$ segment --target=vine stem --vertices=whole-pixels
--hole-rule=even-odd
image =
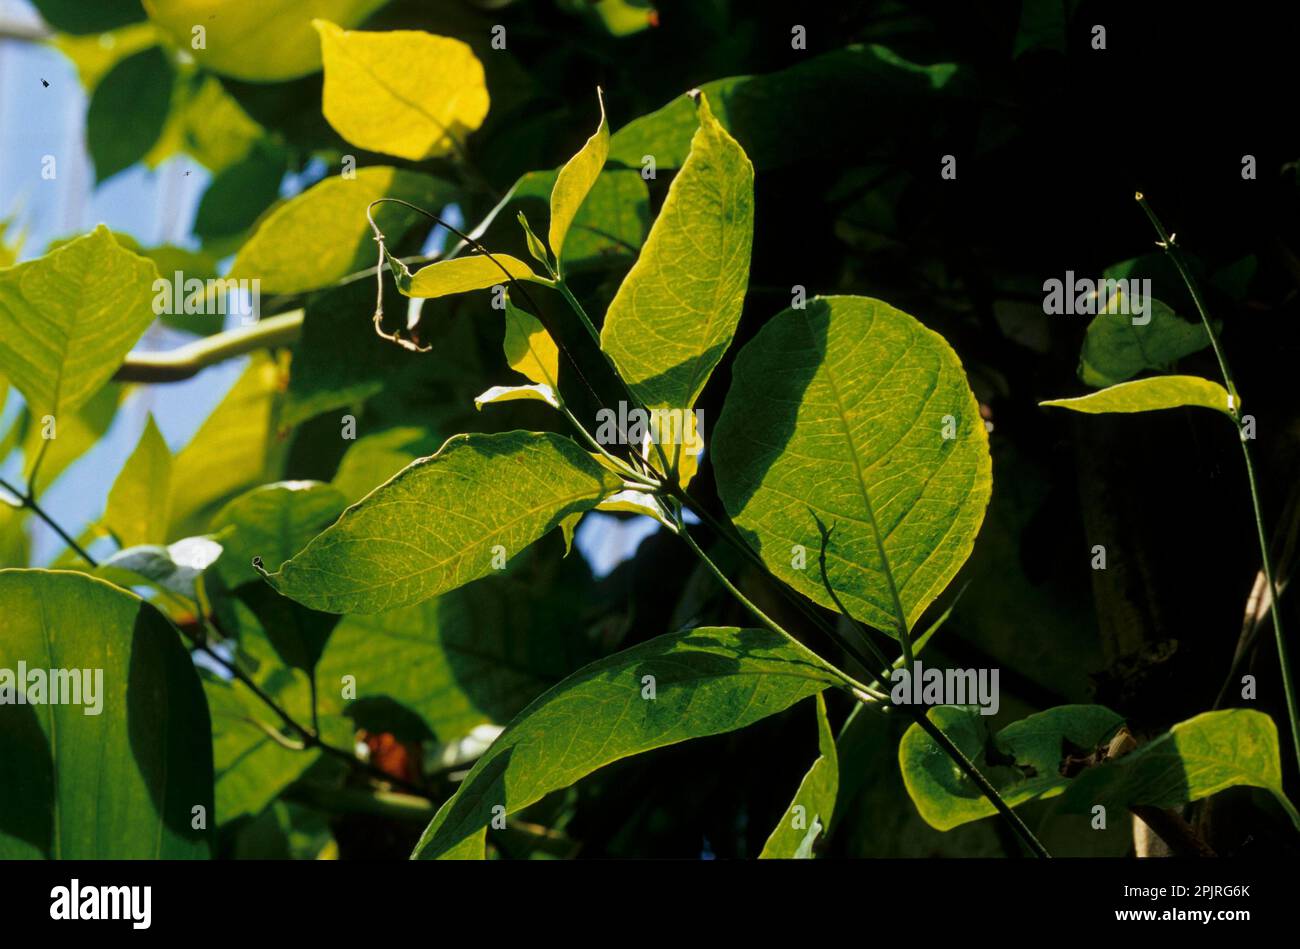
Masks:
[[[92,568],[98,566],[98,562],[77,543],[36,501],[30,492],[21,492],[6,480],[0,477],[0,487],[7,491],[20,501],[19,506],[30,510],[58,535],[68,547],[89,564]]]
[[[1050,858],[1050,853],[1023,821],[1002,798],[997,790],[952,740],[929,718],[925,711],[906,706],[901,706],[972,781],[1009,825],[1020,840],[1037,857]],[[679,533],[695,554],[733,597],[769,628],[798,645],[797,640],[741,593],[690,536],[685,524],[678,517]],[[888,696],[857,681],[847,674],[828,663],[844,679],[855,699],[865,705],[889,701]],[[891,664],[881,656],[882,675],[878,681],[886,681]]]
[[[1173,236],[1168,233],[1142,193],[1134,195],[1158,235],[1159,244],[1172,261],[1191,297],[1204,326],[1231,398],[1230,413],[1238,432],[1248,481],[1263,570],[1269,597],[1269,604],[1289,720],[1294,753],[1300,767],[1300,718],[1288,649],[1278,605],[1279,592],[1275,582],[1270,551],[1264,521],[1260,491],[1248,439],[1242,429],[1239,412],[1240,401],[1229,365],[1209,316],[1205,302]]]
[[[731,595],[767,627],[801,648],[805,648],[796,638],[765,613],[736,587],[725,574],[699,546],[690,535],[684,522],[677,517],[678,533],[694,553]],[[829,668],[833,669],[854,692],[860,692],[878,701],[888,701],[887,696],[858,681],[847,673],[828,663]]]

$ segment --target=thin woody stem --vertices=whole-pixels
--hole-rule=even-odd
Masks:
[[[1264,520],[1261,497],[1249,442],[1242,427],[1240,415],[1240,402],[1231,371],[1208,313],[1206,304],[1175,240],[1167,231],[1140,191],[1135,197],[1159,237],[1159,243],[1173,263],[1186,287],[1202,321],[1219,365],[1225,385],[1231,396],[1230,414],[1237,428],[1250,492],[1261,560],[1269,597],[1269,604],[1294,750],[1298,766],[1300,764],[1300,714],[1287,643],[1278,606],[1279,592],[1275,579]]]

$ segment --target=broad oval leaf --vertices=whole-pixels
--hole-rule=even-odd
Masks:
[[[1010,806],[1060,795],[1071,783],[1060,771],[1066,752],[1065,742],[1089,752],[1112,736],[1123,722],[1123,717],[1102,706],[1068,705],[1049,709],[1008,725],[995,735],[989,735],[988,720],[975,707],[937,706],[926,714],[981,770]],[[911,724],[897,748],[905,788],[921,816],[935,829],[946,830],[995,814],[996,809],[943,750],[916,724]],[[997,762],[990,761],[989,748],[997,751]]]
[[[87,402],[112,376],[131,347],[154,319],[152,304],[157,270],[152,262],[120,247],[105,226],[100,225],[90,234],[67,243],[43,257],[0,271],[0,370],[21,391],[34,417],[71,411]]]
[[[839,768],[835,737],[830,728],[823,696],[819,693],[816,697],[819,755],[803,779],[790,806],[767,840],[760,854],[760,859],[791,859],[811,857],[814,843],[828,834],[834,810],[839,782]]]
[[[1210,339],[1203,325],[1184,320],[1165,304],[1153,299],[1147,301],[1150,309],[1144,322],[1136,322],[1133,315],[1121,312],[1122,290],[1108,304],[1107,311],[1096,316],[1088,326],[1081,353],[1078,373],[1081,380],[1090,386],[1101,387],[1123,382],[1148,369],[1166,369],[1175,361],[1210,345]]]
[[[279,592],[315,610],[336,613],[375,613],[413,604],[491,573],[573,513],[589,510],[622,482],[569,439],[555,434],[516,431],[489,435],[476,434],[452,436],[435,455],[416,461],[347,510],[340,519],[267,578]]]
[[[325,72],[322,110],[327,121],[342,137],[357,147],[415,161],[462,151],[464,135],[477,129],[487,115],[489,103],[483,68],[470,46],[458,39],[410,30],[353,33],[321,19],[314,23],[319,33]]]
[[[1044,401],[1039,405],[1059,407],[1086,414],[1131,413],[1186,407],[1204,407],[1230,415],[1234,407],[1229,393],[1219,384],[1201,377],[1176,375],[1145,378],[1118,384],[1084,396]]]
[[[96,183],[101,182],[145,158],[161,135],[169,113],[174,75],[169,61],[161,48],[153,46],[126,57],[112,67],[95,88],[88,108],[86,122],[86,144],[94,162]]]
[[[777,576],[820,604],[835,607],[822,584],[817,558],[820,545],[818,518],[832,531],[827,550],[827,577],[847,610],[860,620],[891,634],[907,633],[968,558],[991,494],[991,465],[986,430],[958,358],[944,339],[910,316],[878,300],[855,296],[811,299],[804,309],[787,309],[769,321],[741,351],[734,364],[732,384],[713,437],[714,462],[720,495],[729,515]],[[792,567],[792,549],[805,550],[805,570]]]
[[[432,738],[444,744],[460,739],[482,724],[505,724],[537,696],[594,657],[581,627],[572,621],[583,587],[575,582],[542,587],[511,575],[485,577],[456,590],[412,606],[379,614],[346,616],[335,629],[316,670],[320,682],[337,683],[350,674],[356,681],[355,697],[343,698],[339,689],[321,690],[321,711],[351,717],[358,728],[396,733],[411,739]]]
[[[741,312],[748,279],[753,227],[753,167],[741,148],[712,115],[707,100],[700,94],[697,104],[699,127],[692,141],[691,153],[670,186],[666,200],[637,259],[609,307],[601,333],[601,343],[638,399],[647,407],[690,409],[732,340]]]
[[[367,207],[378,198],[395,197],[422,207],[440,207],[453,198],[453,186],[436,178],[390,167],[359,168],[354,177],[330,176],[270,212],[239,251],[229,275],[233,279],[260,279],[262,292],[294,294],[330,285],[347,275],[375,265],[375,242],[365,216]],[[374,208],[374,220],[389,240],[398,241],[419,218],[415,211],[387,202]]]
[[[1256,787],[1270,791],[1299,831],[1300,815],[1284,793],[1277,727],[1269,715],[1252,709],[1229,709],[1204,713],[1173,726],[1170,731],[1126,755],[1083,772],[1072,783],[1062,805],[1083,812],[1099,802],[1126,807],[1137,804],[1172,809],[1238,785]]]
[[[567,233],[583,203],[599,176],[607,158],[609,146],[609,132],[602,93],[597,89],[601,117],[598,128],[578,152],[559,171],[550,199],[550,217],[548,241],[558,267],[562,270],[562,250]]]
[[[478,254],[433,262],[415,272],[406,283],[399,276],[399,288],[406,296],[431,298],[483,289],[497,285],[509,283],[510,279],[535,279],[536,276],[526,263],[506,254],[494,254],[490,257]]]
[[[193,807],[213,811],[213,776],[209,715],[195,669],[175,630],[156,609],[132,594],[84,574],[39,570],[0,570],[0,603],[4,604],[4,668],[0,670],[0,759],[5,763],[5,779],[0,784],[0,859],[44,857],[56,859],[207,858],[210,850],[209,831],[192,829]],[[58,677],[61,698],[76,697],[80,685],[80,703],[48,704],[54,682],[49,670],[77,670],[78,677]],[[48,682],[38,705],[33,671],[41,669]],[[16,681],[18,662],[25,663],[27,681]],[[83,669],[92,671],[88,689]],[[19,692],[29,704],[15,704]]]
[[[311,21],[319,17],[350,27],[358,24],[389,0],[142,0],[150,19],[180,47],[207,70],[251,82],[278,82],[310,74],[322,68],[321,49]],[[198,45],[197,29],[202,27],[202,46]]]
[[[768,74],[732,76],[709,82],[701,87],[723,126],[735,137],[760,170],[825,160],[827,156],[863,147],[879,147],[880,141],[912,126],[919,110],[931,117],[963,102],[954,94],[964,67],[949,62],[923,66],[906,60],[882,45],[854,45],[805,59],[788,68]],[[612,135],[609,161],[640,170],[645,156],[652,156],[658,169],[679,168],[687,156],[696,123],[689,104],[680,97],[657,110],[636,118]],[[853,121],[844,121],[844,102],[854,102]]]
[[[413,856],[424,859],[444,857],[482,858],[486,830],[499,804],[509,815],[614,761],[692,738],[718,734],[742,728],[844,680],[815,655],[785,637],[765,629],[701,628],[668,634],[588,665],[543,694],[520,713],[475,765],[452,798],[443,804],[416,846]],[[653,685],[654,698],[647,697],[648,682]]]

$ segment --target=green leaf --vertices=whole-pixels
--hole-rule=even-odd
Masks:
[[[566,231],[560,263],[562,272],[571,275],[578,271],[615,267],[630,267],[648,234],[650,216],[648,187],[638,170],[608,169],[598,175]],[[530,172],[519,179],[511,191],[511,203],[540,210],[544,208],[554,190],[558,175],[556,170]]]
[[[832,154],[879,148],[882,140],[898,136],[899,130],[914,124],[919,110],[933,122],[946,102],[961,103],[953,94],[961,68],[948,62],[925,66],[910,62],[880,45],[855,45],[807,59],[787,69],[760,76],[734,76],[707,83],[701,87],[720,121],[761,171],[798,163],[824,162]],[[611,136],[609,162],[640,170],[645,156],[652,156],[658,170],[679,168],[687,156],[696,123],[690,103],[680,97],[656,111],[636,119]],[[855,103],[853,121],[844,121],[845,102]]]
[[[1013,807],[1030,800],[1051,798],[1064,792],[1071,782],[1060,773],[1066,750],[1065,742],[1089,752],[1116,732],[1124,718],[1103,707],[1090,705],[1066,705],[1040,712],[1008,726],[990,737],[987,718],[974,707],[937,706],[926,713],[991,781],[1004,800]],[[911,724],[899,745],[899,760],[906,790],[923,818],[935,829],[946,830],[996,813],[995,808],[937,744],[916,724]]]
[[[1145,378],[1118,384],[1084,396],[1044,401],[1039,405],[1059,407],[1088,414],[1131,413],[1195,406],[1217,410],[1231,416],[1233,406],[1229,393],[1218,383],[1195,376],[1170,375]]]
[[[361,437],[348,448],[341,461],[332,483],[353,504],[418,458],[431,454],[439,447],[440,441],[428,428],[412,426],[399,426]]]
[[[261,579],[252,567],[252,560],[259,556],[268,569],[276,569],[337,519],[348,504],[341,492],[327,484],[311,481],[285,481],[259,486],[237,497],[222,508],[212,519],[211,530],[219,535],[225,550],[218,570],[232,587],[248,581]]]
[[[103,33],[144,19],[139,0],[97,0],[93,3],[88,3],[83,0],[31,0],[46,23],[60,32],[78,35]]]
[[[237,381],[192,439],[177,455],[173,464],[171,525],[169,537],[205,531],[209,519],[223,503],[238,493],[267,479],[276,465],[278,434],[277,418],[279,401],[285,383],[283,366],[265,353],[254,355]]]
[[[580,603],[577,585],[550,585],[540,588],[514,576],[491,576],[415,605],[381,614],[345,617],[335,629],[317,668],[322,711],[351,716],[360,729],[397,732],[414,741],[431,737],[442,743],[458,740],[480,724],[505,724],[532,700],[592,657],[582,630],[572,622]],[[355,699],[341,698],[346,675],[355,683]]]
[[[39,491],[51,486],[66,469],[99,441],[113,424],[117,411],[129,392],[128,386],[110,383],[101,388],[74,412],[61,412],[47,429],[43,419],[35,419],[28,408],[24,407],[20,420],[25,468],[28,479],[37,458],[41,458]]]
[[[247,156],[217,173],[200,200],[192,232],[203,240],[237,237],[247,231],[278,197],[286,168],[285,155],[277,149],[266,147],[254,147]]]
[[[321,49],[311,21],[321,17],[346,26],[356,26],[388,0],[244,0],[235,4],[227,0],[142,0],[150,19],[181,48],[204,68],[220,74],[254,82],[278,82],[306,75],[321,69]],[[195,29],[203,27],[203,46],[196,47]]]
[[[1171,727],[1170,731],[1130,753],[1084,771],[1072,782],[1062,806],[1085,812],[1098,803],[1123,809],[1136,804],[1172,809],[1232,787],[1245,785],[1270,791],[1300,831],[1300,816],[1283,791],[1277,727],[1267,714],[1250,709],[1230,709],[1204,713]]]
[[[275,569],[338,518],[348,504],[339,490],[321,482],[293,481],[270,484],[255,488],[231,501],[212,519],[212,528],[226,548],[217,567],[225,584],[252,615],[243,617],[242,625],[257,624],[284,664],[309,672],[314,668],[339,618],[310,610],[280,595],[263,583],[251,563],[259,556],[269,569]]]
[[[451,185],[433,177],[388,167],[359,168],[351,179],[338,175],[328,177],[270,212],[239,251],[229,274],[231,279],[260,279],[263,293],[293,294],[332,285],[345,276],[374,266],[376,259],[375,242],[365,216],[368,205],[382,197],[396,197],[422,207],[440,207],[455,196]],[[419,219],[415,211],[387,202],[374,208],[374,219],[389,241],[397,242]]]
[[[908,315],[880,301],[856,296],[811,299],[804,309],[787,309],[770,320],[736,357],[731,388],[713,435],[714,461],[719,493],[730,516],[777,576],[818,603],[835,607],[823,586],[817,560],[821,542],[817,518],[832,531],[827,550],[827,577],[847,610],[859,620],[894,635],[909,632],[925,609],[939,596],[970,554],[991,494],[991,464],[985,427],[957,356],[942,338]],[[797,570],[791,563],[796,546],[804,548],[806,568]]]
[[[210,819],[213,805],[213,776],[207,707],[193,665],[175,630],[158,611],[134,595],[83,574],[36,570],[0,570],[0,603],[4,604],[5,673],[0,671],[0,758],[5,764],[5,780],[0,783],[0,859],[30,858],[75,859],[206,858],[210,851],[209,832],[192,828],[197,807]],[[91,714],[90,692],[81,693],[82,704],[15,704],[14,681],[4,676],[20,662],[26,663],[28,682],[17,682],[18,691],[33,701],[32,670],[87,670],[103,670],[90,680],[100,712]]]
[[[689,739],[729,732],[783,710],[798,701],[842,681],[812,652],[766,629],[702,628],[664,635],[584,667],[531,703],[509,726],[478,761],[450,800],[444,803],[415,847],[415,858],[483,857],[485,830],[497,813],[511,814],[614,761]]]
[[[838,790],[838,762],[835,738],[829,725],[823,696],[819,693],[816,697],[816,709],[818,730],[819,756],[803,779],[789,808],[766,842],[759,859],[786,858],[807,858],[812,856],[811,848],[818,837],[824,838],[829,832]]]
[[[691,154],[672,183],[662,209],[637,260],[610,305],[601,334],[602,348],[611,356],[632,391],[646,407],[690,409],[730,343],[739,319],[747,285],[753,229],[753,168],[740,147],[714,118],[705,97],[698,97],[699,128],[692,141]]]
[[[415,272],[406,287],[399,281],[400,291],[410,297],[431,298],[482,289],[509,282],[511,278],[537,280],[536,276],[526,263],[506,254],[494,254],[490,257],[477,254],[435,262]]]
[[[135,341],[152,322],[153,281],[158,277],[154,264],[120,247],[102,224],[90,234],[70,242],[43,257],[0,271],[0,370],[21,391],[34,417],[72,411],[87,402],[112,376]]]
[[[515,306],[507,295],[505,302],[505,333],[503,346],[508,365],[534,383],[550,387],[554,391],[558,391],[559,350],[556,344],[539,320],[531,314]]]
[[[86,120],[86,142],[95,166],[96,184],[103,181],[143,159],[161,136],[169,111],[174,80],[173,70],[163,50],[155,45],[129,56],[117,63],[97,85],[91,97]]]
[[[603,95],[597,88],[601,119],[597,130],[559,172],[550,199],[550,220],[548,242],[558,264],[562,268],[562,251],[566,236],[582,205],[598,178],[608,155],[609,143],[609,129],[605,114]]]
[[[124,548],[95,568],[96,575],[122,586],[135,586],[143,580],[162,590],[196,601],[196,582],[222,553],[221,545],[209,537],[189,537],[166,546],[148,544]]]
[[[554,434],[517,431],[491,435],[461,435],[450,438],[434,456],[413,463],[345,512],[341,518],[267,578],[279,592],[313,609],[337,613],[375,613],[413,604],[493,572],[493,561],[512,557],[555,527],[568,515],[593,508],[602,497],[620,487],[622,482],[569,439]]]
[[[1088,326],[1080,357],[1079,378],[1088,385],[1102,387],[1120,383],[1147,369],[1167,369],[1174,361],[1204,348],[1211,343],[1203,325],[1183,320],[1164,304],[1156,300],[1149,300],[1150,309],[1146,323],[1135,324],[1131,315],[1120,313],[1118,299],[1112,298],[1107,312],[1097,315]]]
[[[284,790],[303,775],[321,757],[318,749],[292,751],[280,745],[254,722],[259,722],[273,729],[280,724],[265,707],[244,698],[243,686],[206,676],[201,680],[212,718],[212,752],[215,775],[215,798],[217,823],[223,825],[242,816],[259,814]]]
[[[110,490],[103,522],[123,548],[165,541],[170,520],[170,503],[172,456],[150,413],[138,443]]]
[[[357,147],[415,161],[462,151],[464,137],[478,128],[488,113],[489,99],[483,68],[470,46],[458,39],[412,30],[376,32],[347,32],[333,23],[318,19],[313,23],[319,33],[325,72],[322,111],[329,124],[346,140]]]

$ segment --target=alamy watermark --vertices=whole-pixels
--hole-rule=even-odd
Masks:
[[[1074,271],[1066,271],[1064,280],[1056,278],[1047,279],[1043,285],[1044,296],[1043,309],[1046,315],[1079,315],[1094,316],[1102,314],[1126,315],[1131,317],[1133,325],[1146,325],[1151,320],[1151,280],[1132,278],[1123,279],[1103,278],[1094,281],[1088,278],[1076,279]]]
[[[114,886],[82,886],[79,879],[73,878],[68,886],[55,886],[50,893],[51,900],[50,917],[54,920],[129,920],[135,930],[149,929],[151,923],[151,902],[152,889],[150,885]]]
[[[0,667],[0,705],[82,705],[84,715],[95,716],[101,714],[103,707],[103,669],[45,668],[28,668],[25,661],[19,661],[16,669]]]
[[[152,284],[154,296],[152,307],[155,315],[236,315],[244,325],[256,323],[260,317],[261,298],[260,278],[187,278],[178,269],[171,280],[160,276]]]
[[[910,670],[905,667],[896,669],[891,674],[890,679],[894,684],[889,696],[894,705],[934,705],[978,706],[981,715],[990,716],[997,714],[1000,707],[998,669],[954,669],[924,668],[917,659]]]
[[[597,429],[594,437],[601,445],[624,444],[639,448],[652,444],[683,447],[692,454],[697,454],[704,448],[704,426],[702,410],[667,409],[657,408],[648,410],[630,406],[624,401],[619,401],[617,411],[611,408],[601,408],[596,414]]]

